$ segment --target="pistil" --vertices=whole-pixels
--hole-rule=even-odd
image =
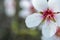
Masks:
[[[44,11],[42,15],[43,15],[43,20],[46,20],[47,18],[48,21],[53,20],[51,21],[55,21],[54,14],[55,13],[51,10],[48,9]]]

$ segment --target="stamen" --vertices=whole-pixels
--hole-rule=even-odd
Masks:
[[[54,12],[54,14],[59,14],[60,12]]]
[[[43,14],[43,19],[46,20],[46,19],[50,21],[51,20],[55,22],[54,16],[54,12],[51,10],[48,9],[44,11]]]
[[[38,12],[41,14],[43,14],[43,12]]]

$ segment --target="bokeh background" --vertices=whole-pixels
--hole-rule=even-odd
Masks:
[[[35,12],[37,12],[34,8],[31,2],[31,0],[0,0],[0,40],[41,40],[41,32],[38,28],[32,29],[27,28],[25,24],[25,21],[26,17],[34,13]]]

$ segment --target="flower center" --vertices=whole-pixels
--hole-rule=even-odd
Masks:
[[[54,20],[54,12],[51,10],[48,9],[44,11],[43,14],[43,20],[47,20],[46,19],[49,21],[50,20]]]
[[[60,28],[59,26],[55,35],[59,37],[60,37]]]

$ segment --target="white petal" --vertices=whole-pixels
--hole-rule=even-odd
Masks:
[[[55,12],[60,12],[60,0],[49,0],[48,5],[49,3],[49,8],[53,10]]]
[[[22,0],[19,2],[19,5],[20,7],[25,9],[29,9],[31,5],[29,1],[25,0],[22,1]]]
[[[19,17],[24,18],[25,18],[30,15],[31,15],[31,12],[29,10],[23,9],[23,10],[19,12]]]
[[[60,27],[60,12],[59,14],[55,14],[55,18],[58,26]]]
[[[42,36],[42,40],[60,40],[60,37],[58,37],[55,35],[49,38],[43,37]]]
[[[32,0],[32,3],[36,10],[40,12],[41,11],[46,10],[48,6],[47,0]]]
[[[42,35],[47,38],[52,37],[56,32],[57,24],[56,23],[52,21],[48,22],[46,21],[43,26],[42,29]]]
[[[28,28],[33,28],[39,25],[42,20],[41,15],[37,13],[35,13],[31,15],[26,18],[25,22]]]

